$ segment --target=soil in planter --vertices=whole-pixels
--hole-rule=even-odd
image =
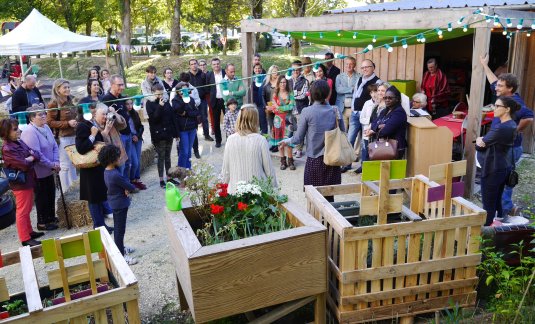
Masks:
[[[92,295],[91,290],[91,285],[87,282],[70,287],[71,300],[73,300],[85,297]],[[65,302],[63,289],[56,289],[51,291],[49,296],[43,299],[43,306],[48,307],[60,304]],[[97,289],[98,293],[114,289],[116,287],[110,283],[106,282],[107,283],[97,283]]]

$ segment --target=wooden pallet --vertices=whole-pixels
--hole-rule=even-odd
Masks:
[[[138,303],[139,291],[137,280],[125,261],[106,229],[102,227],[97,230],[42,242],[44,246],[28,247],[22,247],[17,251],[2,255],[4,267],[20,263],[26,303],[28,307],[28,313],[0,320],[0,323],[60,323],[64,324],[87,323],[89,317],[93,317],[96,324],[107,323],[110,318],[114,323],[125,323],[136,324],[141,323]],[[33,261],[42,257],[46,263],[58,261],[58,268],[48,272],[50,289],[63,288],[65,297],[65,302],[49,307],[43,307],[42,299],[39,291],[40,287]],[[89,281],[91,288],[91,295],[79,299],[71,300],[69,289],[70,285]],[[109,281],[109,276],[113,276],[119,287],[97,293],[96,285],[98,279],[101,283]],[[85,262],[70,266],[65,266],[64,259],[85,255]],[[92,254],[98,253],[98,259],[93,260]],[[12,298],[17,296],[8,296]]]
[[[327,304],[341,323],[353,323],[402,317],[409,318],[417,314],[451,307],[451,301],[462,307],[475,304],[475,287],[477,282],[476,267],[480,262],[478,237],[486,216],[484,210],[459,197],[427,203],[428,191],[441,185],[422,176],[405,179],[391,179],[390,162],[382,161],[379,179],[369,179],[361,183],[319,187],[306,186],[305,190],[309,212],[326,226],[328,233],[327,250],[329,265],[329,292],[327,296]],[[371,226],[355,227],[336,211],[323,196],[349,195],[370,205],[365,208],[367,215],[374,211],[378,222]],[[406,214],[417,215],[421,220],[416,219],[388,224],[386,214],[404,210]],[[445,196],[451,195],[451,179],[460,166],[444,166],[446,171],[440,179],[446,187]],[[399,206],[398,194],[389,194],[390,189],[403,189],[411,194],[410,209]],[[433,174],[441,173],[436,169]]]

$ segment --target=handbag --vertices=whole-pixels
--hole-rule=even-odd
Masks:
[[[337,107],[333,107],[335,114],[335,128],[329,131],[325,131],[325,138],[324,142],[325,146],[324,151],[323,162],[329,166],[344,166],[350,164],[356,160],[356,155],[351,144],[350,143],[345,132],[341,131],[339,127],[338,109]]]
[[[91,168],[98,166],[100,164],[98,160],[98,155],[100,151],[107,143],[101,142],[95,142],[93,149],[85,154],[80,154],[76,149],[76,145],[69,145],[64,148],[69,158],[75,167],[80,169]]]
[[[3,171],[7,179],[10,183],[17,184],[25,184],[26,182],[26,173],[23,171],[18,170],[10,168],[5,168],[4,166]]]
[[[513,147],[511,148],[512,164],[512,169],[507,178],[505,184],[509,187],[513,188],[518,184],[519,180],[519,176],[515,169],[515,165],[514,152]],[[514,132],[513,135],[513,146],[514,144],[515,134]]]
[[[397,158],[398,154],[397,148],[398,144],[397,140],[391,139],[386,139],[380,138],[375,141],[370,143],[368,146],[368,153],[370,161],[383,160],[393,160]]]

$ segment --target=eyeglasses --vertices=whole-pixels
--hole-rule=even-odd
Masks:
[[[505,109],[509,108],[503,105],[494,104],[496,105],[494,105],[497,109],[497,107],[501,107]]]
[[[371,68],[374,66],[364,66],[360,68],[362,69],[360,70],[368,69],[366,68]]]
[[[393,100],[397,98],[390,96],[389,96],[384,96],[383,99],[386,100]]]
[[[35,114],[40,117],[46,117],[47,115],[47,113],[45,112],[42,112]]]
[[[422,103],[419,101],[413,101],[413,103]]]

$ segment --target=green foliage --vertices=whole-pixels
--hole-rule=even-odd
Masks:
[[[270,0],[269,3],[271,12],[269,13],[271,17],[276,18],[288,17],[319,16],[325,11],[340,8],[345,8],[347,4],[345,0],[296,0],[292,1],[282,0]]]
[[[535,318],[535,312],[533,309],[535,305],[535,284],[529,285],[531,275],[535,266],[535,258],[528,256],[522,254],[523,241],[513,245],[514,249],[511,253],[517,255],[520,261],[520,265],[516,266],[509,266],[504,259],[504,254],[496,251],[494,246],[489,246],[482,248],[483,260],[478,269],[486,273],[485,285],[494,287],[494,298],[490,298],[489,305],[489,309],[494,312],[494,320],[497,322],[503,322],[512,321],[517,313],[522,323],[532,323]],[[519,307],[524,293],[526,293],[524,304],[520,310]]]
[[[24,300],[20,300],[20,299],[12,302],[5,303],[2,307],[8,312],[10,316],[15,316],[23,314],[28,312],[27,306],[24,302]]]

